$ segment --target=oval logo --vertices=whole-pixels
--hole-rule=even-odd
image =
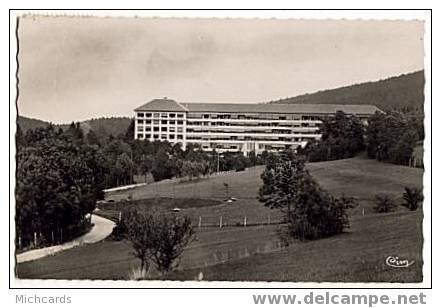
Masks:
[[[400,257],[396,256],[388,256],[385,261],[388,266],[396,268],[406,268],[414,264],[414,260],[410,261],[406,259],[401,259]]]

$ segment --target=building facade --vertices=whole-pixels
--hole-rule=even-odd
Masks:
[[[241,104],[207,103],[180,103],[167,98],[153,100],[135,109],[135,126],[134,139],[140,139],[168,141],[173,144],[178,143],[182,144],[184,150],[189,143],[200,145],[205,151],[230,152],[242,151],[246,155],[252,151],[259,153],[265,151],[274,151],[305,146],[308,141],[320,139],[319,127],[323,118],[335,115],[336,111],[341,111],[358,116],[363,122],[380,109],[372,105],[343,105],[321,104]]]

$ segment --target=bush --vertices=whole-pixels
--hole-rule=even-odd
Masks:
[[[334,197],[319,188],[315,181],[309,180],[299,193],[298,203],[293,209],[290,215],[290,219],[288,222],[288,233],[293,237],[300,240],[313,240],[331,236],[342,233],[345,228],[349,227],[349,223],[346,212],[347,204],[345,200]]]
[[[396,205],[392,196],[387,194],[376,194],[375,197],[375,202],[376,204],[373,209],[377,212],[380,213],[385,213],[392,212],[396,209]]]
[[[113,229],[111,235],[112,240],[119,241],[123,240],[124,239],[126,234],[126,230],[125,229],[121,223],[117,223]]]
[[[403,197],[404,203],[402,203],[402,206],[406,206],[409,210],[414,211],[418,209],[424,198],[421,189],[405,187],[405,192],[403,193]]]

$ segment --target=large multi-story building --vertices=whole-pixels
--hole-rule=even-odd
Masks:
[[[335,115],[337,111],[355,115],[365,121],[379,109],[372,105],[303,104],[248,104],[214,103],[180,103],[167,98],[153,100],[135,109],[135,139],[141,139],[169,141],[171,143],[181,143],[184,149],[189,143],[198,144],[205,150],[221,152],[240,151],[246,154],[252,151],[260,153],[266,150],[272,151],[301,146],[305,146],[308,141],[320,139],[319,126],[323,118]]]

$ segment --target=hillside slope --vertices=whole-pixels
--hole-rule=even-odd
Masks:
[[[100,118],[92,119],[80,122],[80,126],[86,135],[89,130],[93,130],[100,138],[105,138],[111,135],[116,136],[120,134],[124,134],[130,124],[131,119],[127,117],[112,117],[110,118]],[[47,127],[50,123],[45,121],[29,118],[23,116],[19,116],[17,122],[23,132],[40,127]],[[58,124],[54,126],[56,126],[65,129],[70,125],[68,124]]]
[[[22,117],[24,116],[19,116],[17,120],[17,123],[20,127],[23,132],[25,132],[29,130],[33,130],[37,128],[44,127],[48,126],[50,123],[42,120],[32,118]]]
[[[308,104],[312,103],[323,104],[372,104],[383,110],[409,108],[422,110],[424,103],[424,83],[425,85],[424,71],[417,71],[417,72],[406,74],[377,81],[358,84],[334,89],[319,91],[314,93],[301,95],[294,97],[269,102],[269,103],[298,104]]]

